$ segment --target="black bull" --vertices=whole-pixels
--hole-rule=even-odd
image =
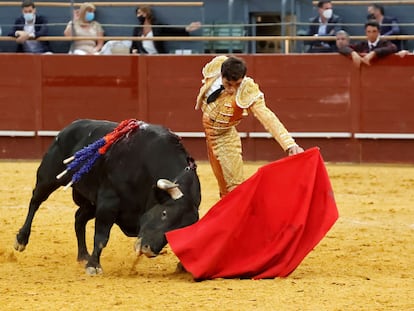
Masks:
[[[100,256],[103,248],[107,245],[111,228],[116,223],[127,236],[137,237],[136,250],[139,254],[143,253],[148,256],[156,256],[167,243],[165,232],[195,223],[199,219],[198,208],[201,200],[200,185],[194,162],[180,142],[179,138],[167,129],[161,126],[142,123],[140,127],[117,141],[95,162],[90,171],[77,182],[72,185],[73,200],[79,207],[75,215],[75,229],[78,245],[78,261],[86,260],[86,271],[90,274],[101,273]],[[56,176],[67,168],[62,162],[79,150],[113,131],[117,124],[109,121],[85,120],[78,120],[66,127],[59,133],[42,160],[37,172],[37,180],[30,203],[27,217],[16,238],[16,250],[23,251],[28,243],[33,218],[40,205],[58,188],[69,183],[72,177],[70,172],[59,179]],[[90,256],[86,246],[85,235],[87,222],[95,217],[94,250]]]

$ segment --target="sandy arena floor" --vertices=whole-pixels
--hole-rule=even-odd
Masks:
[[[0,225],[0,310],[225,310],[414,310],[414,166],[376,166],[327,164],[340,215],[339,219],[330,232],[289,277],[281,279],[259,280],[219,279],[195,283],[189,274],[174,272],[178,261],[167,245],[161,255],[154,259],[142,258],[134,268],[133,239],[125,237],[117,227],[113,228],[108,246],[104,249],[101,261],[105,275],[92,277],[86,275],[82,266],[76,262],[76,240],[73,227],[75,208],[69,191],[58,190],[40,208],[35,218],[30,241],[25,251],[20,254],[13,249],[16,232],[24,222],[39,162],[4,162],[0,163],[1,188]],[[199,164],[198,170],[202,185],[201,216],[218,200],[217,188],[208,165],[204,162]],[[246,173],[248,177],[257,170],[260,163],[246,163]],[[92,247],[93,222],[89,223],[87,240]]]

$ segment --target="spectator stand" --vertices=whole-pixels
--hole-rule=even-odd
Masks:
[[[397,18],[400,29],[400,35],[407,35],[414,34],[414,27],[412,10],[410,6],[414,5],[414,0],[379,0],[375,1],[369,0],[333,0],[332,3],[335,14],[342,16],[343,28],[352,36],[364,36],[364,25],[366,21],[367,7],[374,2],[383,6],[385,10],[385,15],[389,16],[393,16]],[[402,40],[401,48],[410,50],[410,51],[414,50],[414,42],[412,39],[402,39],[405,37],[401,37],[396,40]],[[304,32],[303,31],[310,24],[301,23],[299,34]],[[316,7],[318,1],[314,0],[312,2],[313,7]],[[303,21],[308,19],[302,18]],[[300,8],[303,12],[303,7]]]
[[[204,24],[201,29],[193,33],[188,37],[160,37],[152,39],[166,41],[169,52],[186,51],[193,53],[276,53],[281,52],[288,53],[303,52],[300,45],[306,40],[315,40],[317,38],[302,36],[303,32],[310,24],[305,22],[316,13],[312,8],[313,2],[302,0],[290,0],[290,7],[286,5],[287,1],[282,1],[285,5],[281,7],[280,18],[267,23],[265,19],[261,23],[257,19],[266,17],[265,12],[260,11],[252,4],[244,9],[244,14],[239,7],[233,11],[230,7],[225,13],[220,11],[215,15],[209,14],[209,23],[205,23],[205,2],[92,2],[97,6],[96,19],[101,22],[105,30],[104,40],[142,40],[142,38],[131,37],[133,27],[137,25],[135,10],[136,6],[145,4],[153,6],[155,14],[158,20],[171,26],[183,27],[192,21],[199,20]],[[67,53],[71,41],[80,38],[63,37],[63,31],[72,14],[72,4],[67,2],[47,2],[37,1],[36,5],[39,14],[47,16],[49,21],[49,36],[41,39],[50,41],[54,53]],[[366,7],[372,1],[332,1],[335,12],[343,18],[343,26],[351,35],[351,39],[356,40],[365,39],[363,25],[366,19]],[[13,24],[15,19],[21,12],[20,1],[2,1],[0,5],[0,17],[3,35],[0,39],[0,49],[4,52],[15,52],[15,47],[14,39],[6,36]],[[414,24],[409,14],[410,10],[401,10],[402,5],[414,4],[414,0],[386,1],[376,1],[386,6],[386,15],[397,16],[402,33],[408,34],[414,34]],[[405,49],[414,50],[412,35],[387,36],[388,39],[406,40]],[[242,20],[233,24],[233,15]],[[260,51],[256,48],[265,42],[265,48]],[[270,26],[271,32],[258,31]],[[212,8],[213,3],[209,3],[208,11],[218,6]],[[228,23],[224,22],[228,12]],[[181,25],[174,25],[178,19]],[[78,6],[81,2],[76,2],[73,6]],[[274,31],[275,27],[281,31]],[[121,20],[122,24],[116,22]],[[224,8],[223,4],[219,6]]]
[[[223,40],[205,41],[204,53],[247,53],[247,41],[238,40]],[[245,25],[241,24],[235,24],[231,25],[223,23],[219,24],[207,25],[203,26],[203,35],[206,37],[245,37],[247,33],[245,29]]]
[[[140,2],[90,1],[97,7],[95,19],[100,22],[105,30],[105,40],[109,40],[106,37],[127,37],[132,35],[133,28],[138,25],[135,12],[136,7],[142,5],[149,5],[153,8],[154,14],[159,22],[167,24],[172,27],[184,27],[189,23],[193,21],[199,21],[204,22],[204,2]],[[58,1],[51,2],[41,1],[35,1],[37,13],[46,16],[48,20],[49,32],[50,42],[51,48],[54,53],[68,53],[71,41],[63,38],[63,32],[69,20],[71,20],[73,8],[79,7],[82,2],[64,1],[66,2]],[[2,28],[2,37],[0,37],[0,50],[3,52],[15,52],[14,38],[5,38],[12,28],[15,20],[21,13],[21,1],[2,1],[0,4],[0,25]],[[166,44],[167,51],[174,52],[178,49],[189,49],[196,52],[203,51],[203,44],[200,42],[195,42],[187,41],[183,42],[175,41],[171,41]],[[198,30],[190,35],[201,35],[202,31]],[[176,25],[178,19],[182,24]],[[55,41],[55,37],[61,39]]]

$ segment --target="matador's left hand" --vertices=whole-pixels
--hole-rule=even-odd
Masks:
[[[289,156],[304,152],[304,149],[301,147],[297,145],[295,145],[291,147],[287,150]]]

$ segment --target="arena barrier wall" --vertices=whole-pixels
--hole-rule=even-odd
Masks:
[[[2,112],[0,116],[0,159],[40,159],[59,130],[74,120],[82,118],[106,119],[116,121],[133,118],[164,125],[180,135],[187,148],[196,159],[203,160],[207,158],[201,122],[201,112],[194,110],[195,101],[201,82],[201,68],[215,55],[174,55],[144,56],[126,55],[96,56],[0,54],[0,92]],[[278,116],[303,147],[319,146],[326,161],[355,162],[414,163],[414,109],[412,103],[414,96],[414,55],[403,58],[393,55],[386,59],[376,61],[370,66],[354,67],[350,59],[339,55],[263,55],[242,55],[248,65],[248,75],[254,77],[264,93],[267,104]],[[283,152],[254,117],[248,116],[238,128],[242,137],[245,160],[273,160],[283,156]]]

